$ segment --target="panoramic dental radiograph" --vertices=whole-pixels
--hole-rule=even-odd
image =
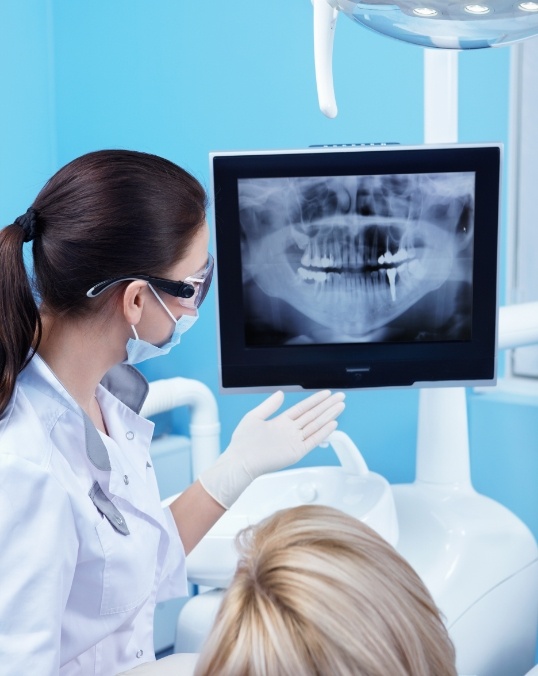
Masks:
[[[448,172],[354,176],[267,178],[238,179],[238,192],[242,241],[241,249],[247,346],[350,342],[467,340],[471,334],[474,202],[475,172]]]

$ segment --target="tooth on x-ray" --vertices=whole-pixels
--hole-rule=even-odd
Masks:
[[[396,276],[396,268],[386,268],[385,272],[389,281],[391,298],[394,303],[396,300],[396,288],[395,284]]]
[[[257,287],[256,303],[263,294],[267,301],[264,330],[306,337],[315,342],[359,342],[382,339],[401,340],[435,331],[434,339],[443,340],[450,331],[451,316],[457,315],[458,327],[470,323],[470,308],[464,317],[458,300],[471,288],[472,276],[474,197],[474,172],[452,172],[393,175],[271,178],[242,179],[238,180],[242,238],[243,283]],[[247,313],[259,314],[259,309],[246,307]]]

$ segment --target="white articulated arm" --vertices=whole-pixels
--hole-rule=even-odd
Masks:
[[[314,54],[316,81],[319,105],[320,109],[327,117],[332,118],[336,117],[337,113],[333,81],[332,62],[334,35],[338,11],[329,5],[327,0],[312,0],[314,21]]]
[[[347,473],[366,477],[369,473],[369,469],[362,455],[357,447],[347,434],[339,430],[334,430],[329,437],[325,445],[330,444],[338,458],[343,469]]]
[[[190,431],[193,480],[197,478],[200,473],[216,461],[220,453],[220,426],[217,403],[213,394],[209,388],[199,381],[180,377],[176,377],[150,382],[149,392],[140,414],[147,417],[173,409],[180,406],[189,406],[191,413]]]
[[[424,52],[424,140],[425,144],[448,143],[457,143],[458,139],[458,52],[454,50],[435,49],[427,48]]]
[[[420,390],[417,448],[417,481],[445,485],[457,485],[468,490],[471,486],[467,411],[465,389],[461,387],[455,388],[434,388]],[[514,348],[538,342],[538,301],[499,307],[498,349]]]
[[[500,307],[499,314],[498,345],[499,349],[511,348],[538,343],[538,302],[523,303],[505,306]]]

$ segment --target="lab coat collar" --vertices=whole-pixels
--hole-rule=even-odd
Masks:
[[[149,384],[143,375],[131,365],[120,363],[111,368],[102,379],[101,384],[124,404],[135,412],[139,413],[146,398],[149,390]],[[21,374],[21,380],[31,380],[33,386],[37,386],[47,394],[65,405],[72,410],[80,408],[48,365],[36,352]],[[36,384],[36,375],[41,384]]]
[[[85,434],[86,450],[88,458],[95,467],[103,471],[111,471],[111,465],[109,455],[105,445],[92,421],[90,419],[84,411],[83,414]]]
[[[101,385],[135,413],[139,414],[149,390],[149,384],[143,375],[135,368],[127,364],[118,364],[108,371],[101,381]],[[87,415],[83,412],[86,440],[86,447],[88,456],[93,465],[99,469],[109,471],[111,467],[109,455],[106,447],[97,430]]]
[[[66,411],[70,411],[82,423],[86,454],[89,461],[97,471],[92,472],[95,479],[88,494],[99,511],[110,523],[114,529],[123,535],[129,535],[130,531],[124,517],[109,495],[117,495],[132,503],[131,491],[127,486],[128,476],[118,464],[118,459],[114,454],[110,455],[107,445],[89,417],[76,402],[44,360],[36,353],[30,362],[19,376],[20,380],[44,395],[48,405],[47,409],[41,407],[41,420],[56,419]],[[147,450],[151,441],[153,423],[143,419],[138,415],[150,387],[143,376],[131,366],[121,364],[108,371],[95,395],[110,397],[109,405],[114,407],[118,416],[129,421],[130,425],[140,436],[140,447]],[[140,453],[136,454],[128,461],[137,471],[144,482],[146,475],[146,455],[139,459]],[[137,468],[138,463],[144,467]]]
[[[128,407],[136,413],[139,414],[149,390],[149,384],[143,375],[135,368],[128,364],[118,364],[107,372],[101,382],[106,389]]]
[[[110,471],[111,467],[109,455],[105,445],[93,423],[84,411],[78,405],[43,359],[36,353],[21,375],[23,379],[28,377],[32,379],[33,385],[37,386],[33,374],[39,375],[40,388],[46,390],[48,394],[68,408],[81,413],[84,422],[86,449],[87,455],[92,464],[99,470]],[[149,391],[149,385],[146,379],[137,369],[127,364],[118,364],[107,372],[101,382],[102,386],[138,415]]]

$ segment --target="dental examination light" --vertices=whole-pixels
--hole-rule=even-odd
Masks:
[[[316,77],[320,110],[331,119],[337,114],[332,75],[332,55],[334,34],[338,13],[341,12],[357,23],[378,33],[424,47],[457,50],[463,50],[502,46],[538,35],[538,1],[498,0],[483,0],[478,3],[461,0],[454,2],[447,0],[372,0],[365,2],[358,0],[312,0],[314,11],[314,49]]]

